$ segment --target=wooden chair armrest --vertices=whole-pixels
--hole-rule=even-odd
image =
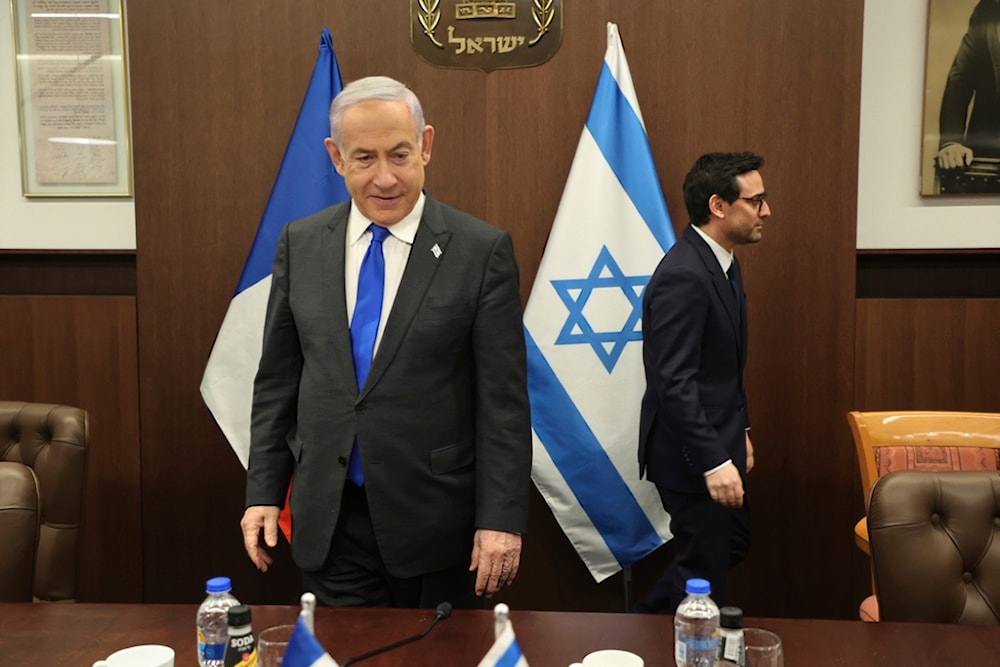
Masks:
[[[867,517],[862,517],[856,525],[854,530],[855,536],[855,543],[862,551],[869,555],[871,554],[870,549],[867,522]]]

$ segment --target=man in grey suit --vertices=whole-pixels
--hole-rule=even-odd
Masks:
[[[703,577],[711,583],[713,600],[723,605],[728,570],[743,560],[750,547],[750,518],[745,496],[745,477],[754,465],[743,373],[747,351],[746,307],[739,266],[733,253],[735,246],[759,242],[770,209],[759,170],[764,159],[752,153],[708,153],[697,160],[684,180],[684,197],[691,223],[657,267],[644,292],[642,325],[647,386],[640,412],[639,472],[656,484],[664,507],[670,515],[675,556],[655,588],[637,609],[649,613],[673,613],[685,594],[686,579]]]
[[[518,273],[510,235],[424,194],[424,167],[430,162],[434,128],[425,123],[418,98],[401,83],[385,77],[368,77],[347,85],[330,106],[331,136],[325,143],[336,170],[343,176],[352,199],[285,226],[277,246],[259,370],[255,379],[245,514],[241,522],[247,554],[262,572],[273,562],[265,547],[277,544],[277,520],[291,479],[292,555],[302,572],[303,583],[324,605],[430,607],[447,600],[457,607],[474,607],[516,577],[527,516],[531,458],[531,439]],[[361,312],[376,301],[366,361],[357,361]],[[384,286],[366,290],[367,258],[379,246]]]

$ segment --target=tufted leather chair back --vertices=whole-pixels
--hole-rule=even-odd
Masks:
[[[951,471],[939,472],[897,471],[881,476],[874,485],[869,503],[868,524],[876,590],[882,621],[904,621],[975,624],[1000,624],[1000,473],[989,471]]]
[[[75,599],[76,587],[77,544],[80,526],[86,455],[89,438],[87,411],[75,407],[37,403],[0,401],[0,542],[4,556],[0,558],[0,601],[30,601],[34,599],[50,601]],[[26,562],[29,554],[35,557]]]

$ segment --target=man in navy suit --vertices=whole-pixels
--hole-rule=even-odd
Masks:
[[[254,386],[246,508],[241,524],[248,556],[262,572],[272,563],[265,547],[277,544],[277,520],[291,479],[292,556],[302,572],[303,584],[323,605],[433,607],[445,600],[457,607],[474,607],[516,577],[522,533],[526,530],[532,446],[526,383],[526,361],[517,268],[510,235],[424,194],[424,168],[430,161],[434,130],[424,119],[418,97],[401,83],[385,77],[368,77],[347,85],[331,105],[331,136],[325,143],[335,168],[344,178],[351,200],[285,226],[277,246],[260,363]],[[366,258],[380,241],[382,289],[366,289]],[[369,362],[357,363],[359,328],[367,328]],[[372,318],[360,303],[379,302]],[[370,324],[352,329],[354,319]]]
[[[723,604],[727,572],[746,557],[750,544],[750,517],[745,495],[746,474],[754,467],[743,375],[747,349],[746,307],[739,266],[733,253],[735,246],[759,242],[770,210],[759,170],[763,158],[746,153],[709,153],[699,158],[684,179],[684,197],[691,224],[661,261],[646,288],[643,303],[643,354],[647,386],[641,408],[639,453],[640,473],[656,484],[665,510],[670,514],[675,555],[667,570],[637,610],[649,613],[673,613],[685,595],[685,580],[696,577],[710,581],[714,601]]]

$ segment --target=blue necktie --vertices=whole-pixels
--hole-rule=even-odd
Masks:
[[[361,265],[358,282],[356,303],[350,329],[356,378],[359,392],[364,385],[371,366],[376,338],[380,322],[385,281],[385,264],[382,249],[382,242],[391,234],[387,228],[372,224],[368,228],[372,234],[372,238]],[[355,441],[348,465],[348,478],[359,487],[363,485],[364,479],[357,441]]]

